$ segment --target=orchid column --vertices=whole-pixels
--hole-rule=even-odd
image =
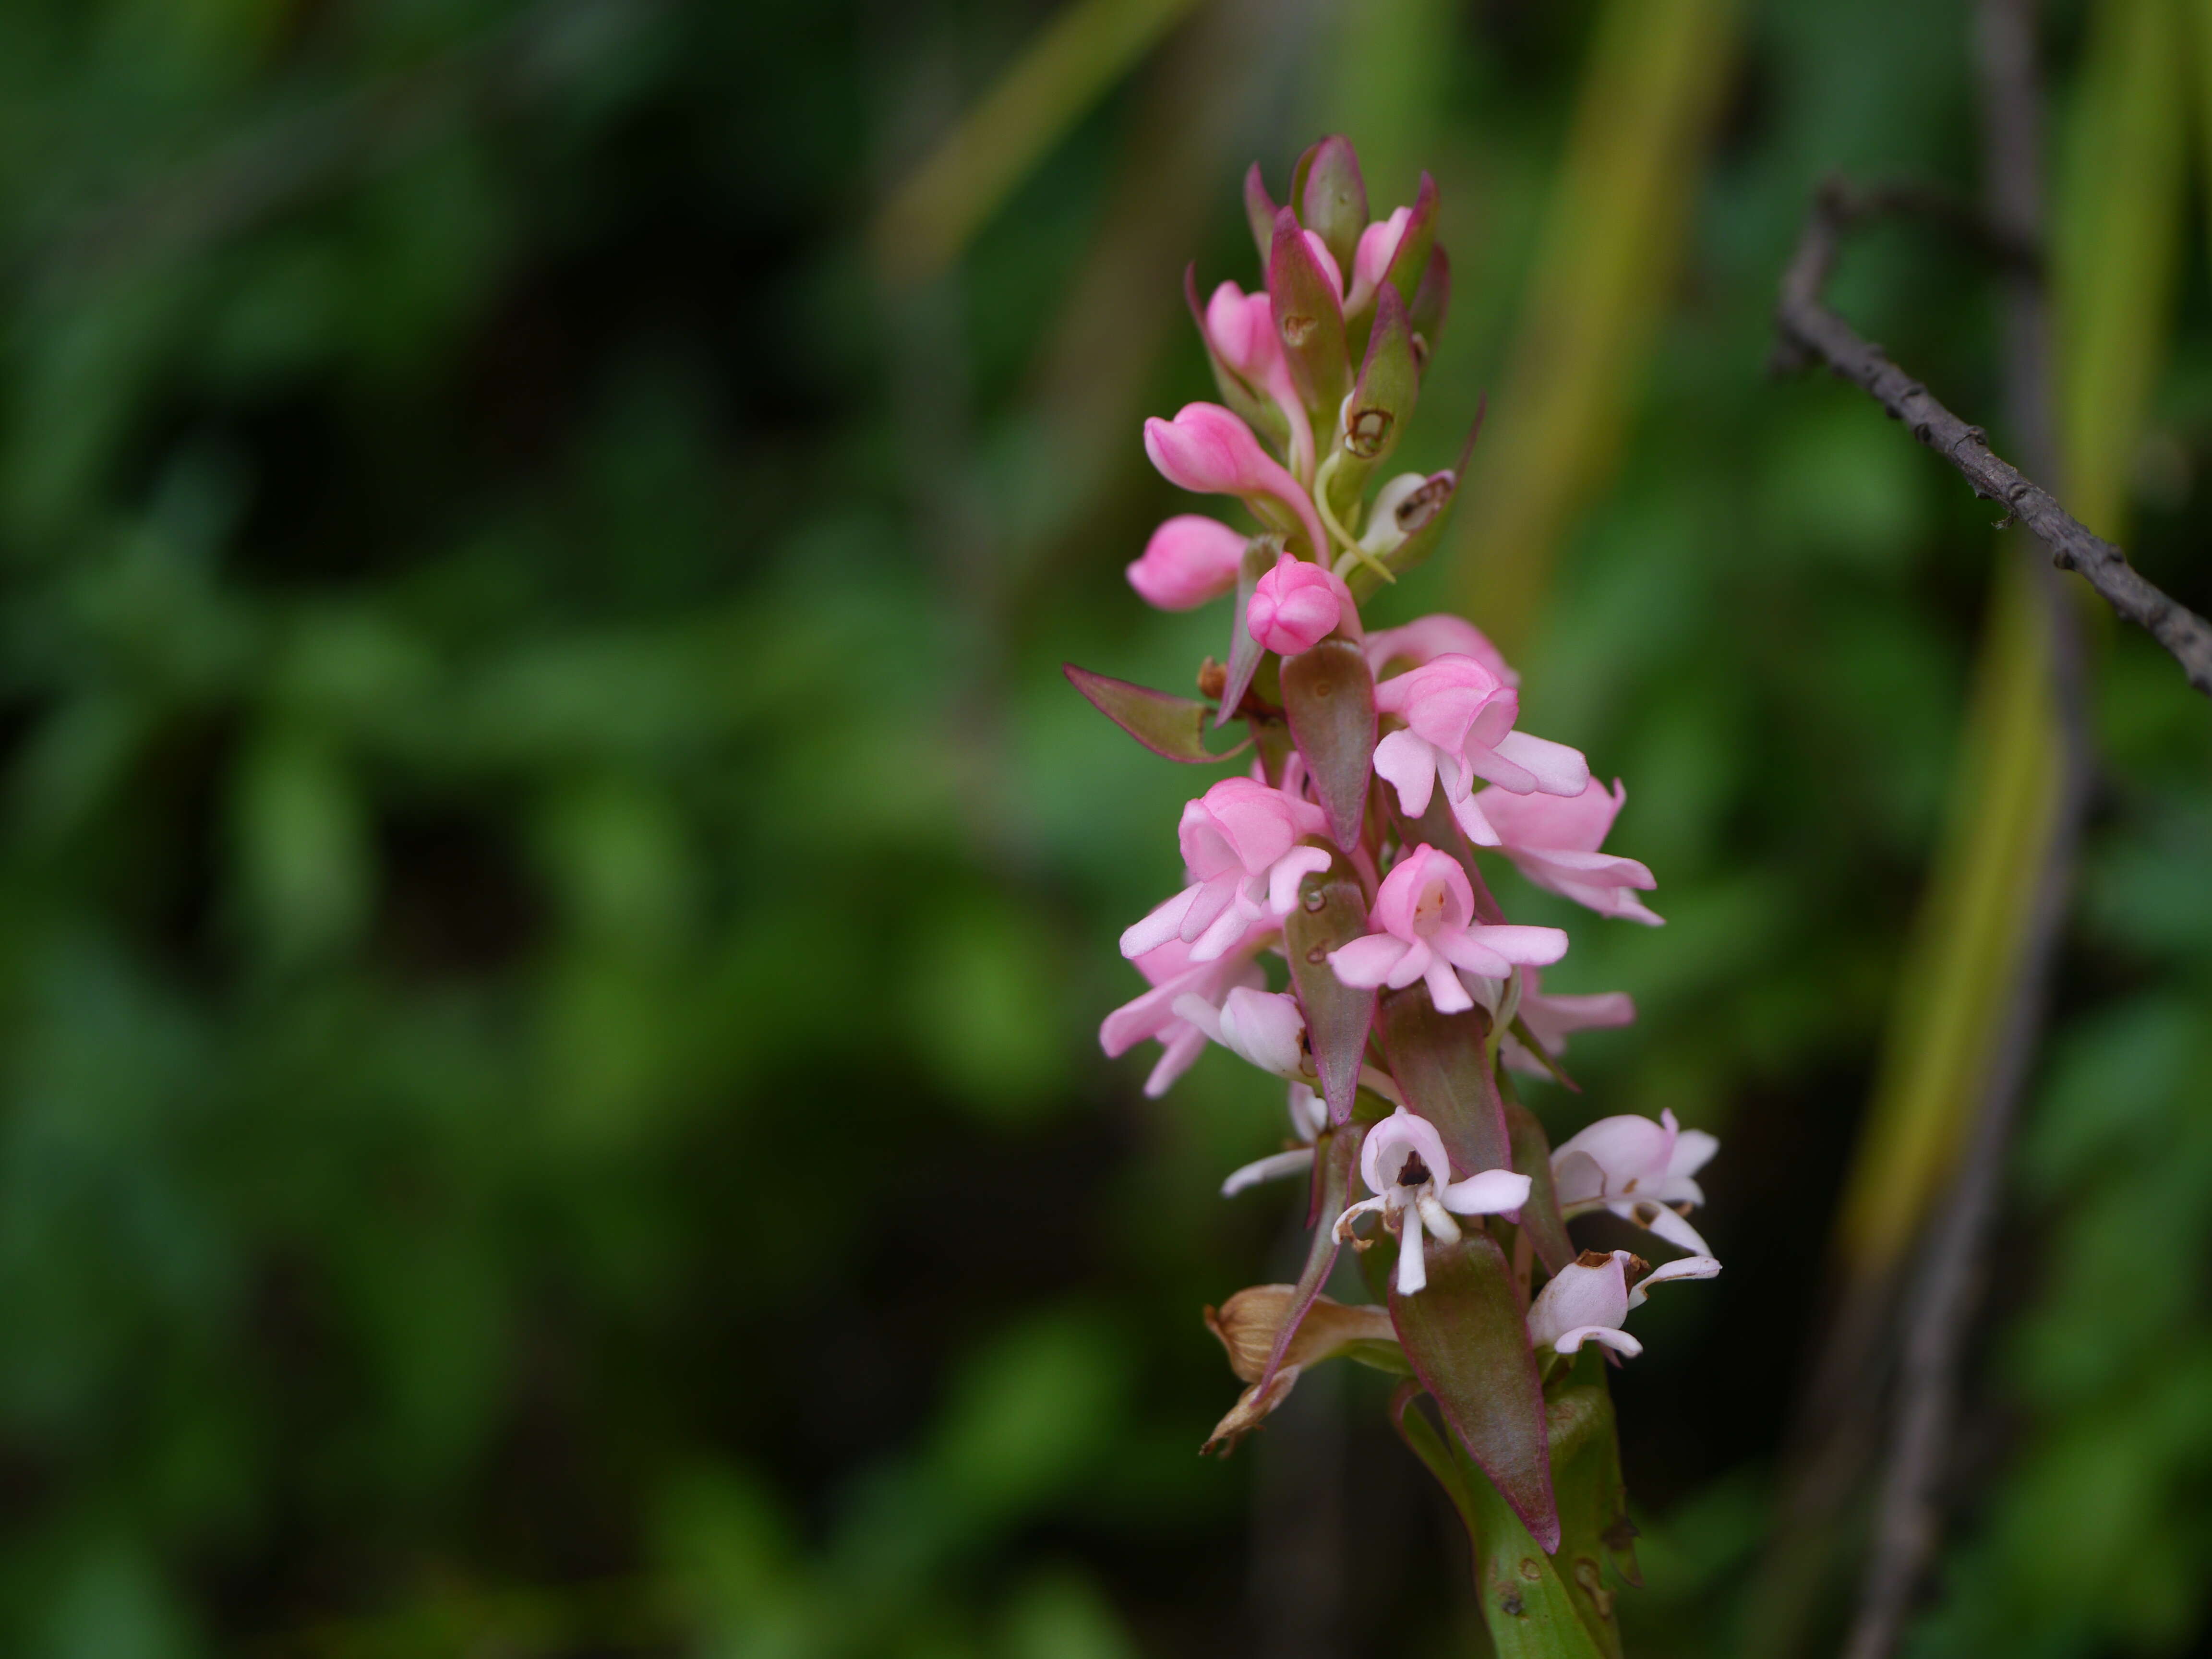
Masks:
[[[1346,1356],[1401,1376],[1390,1408],[1399,1432],[1443,1485],[1468,1527],[1486,1618],[1500,1655],[1619,1656],[1614,1583],[1638,1582],[1605,1368],[1641,1351],[1625,1323],[1654,1285],[1719,1272],[1687,1219],[1712,1138],[1635,1116],[1601,1118],[1555,1150],[1516,1096],[1511,1073],[1557,1076],[1568,1033],[1633,1019],[1629,997],[1546,995],[1538,973],[1568,952],[1566,932],[1508,921],[1484,878],[1483,854],[1614,921],[1660,924],[1637,894],[1655,885],[1642,863],[1601,850],[1626,792],[1597,781],[1580,752],[1518,729],[1518,676],[1472,623],[1443,615],[1369,632],[1360,606],[1435,549],[1463,471],[1386,472],[1413,411],[1449,293],[1433,183],[1424,174],[1413,204],[1373,222],[1352,145],[1331,137],[1302,155],[1279,208],[1255,165],[1244,189],[1266,285],[1251,295],[1224,281],[1201,306],[1194,270],[1186,291],[1223,398],[1146,422],[1146,452],[1168,479],[1195,494],[1237,497],[1257,529],[1189,514],[1164,523],[1127,573],[1140,597],[1182,611],[1234,594],[1225,661],[1202,665],[1197,702],[1068,668],[1077,689],[1143,744],[1173,761],[1206,765],[1250,752],[1249,775],[1218,781],[1184,808],[1179,832],[1188,884],[1125,931],[1121,946],[1152,988],[1104,1021],[1106,1053],[1160,1043],[1146,1092],[1161,1095],[1211,1042],[1285,1080],[1291,1141],[1227,1176],[1224,1195],[1293,1176],[1307,1182],[1311,1245],[1297,1284],[1248,1287],[1206,1315],[1246,1389],[1206,1443],[1225,1450],[1274,1411],[1308,1366]],[[1351,1306],[1321,1293],[1348,1245],[1375,1300]],[[1570,1223],[1598,1214],[1635,1249],[1578,1249]],[[1239,721],[1243,741],[1209,750],[1206,734]]]

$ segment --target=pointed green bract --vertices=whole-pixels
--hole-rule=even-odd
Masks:
[[[1369,221],[1368,197],[1353,148],[1346,138],[1332,135],[1314,146],[1302,161],[1293,204],[1304,227],[1319,235],[1347,277],[1351,272],[1359,239]]]
[[[1452,1161],[1454,1177],[1463,1178],[1484,1170],[1510,1167],[1511,1151],[1503,1107],[1486,1048],[1491,1020],[1480,1006],[1457,1014],[1437,1013],[1425,987],[1419,985],[1382,994],[1378,1023],[1387,1058],[1410,1109],[1434,1124]]]
[[[1433,246],[1427,264],[1407,308],[1413,330],[1425,340],[1429,349],[1433,350],[1448,313],[1450,296],[1449,258],[1445,249],[1440,245]]]
[[[1278,211],[1267,270],[1267,284],[1277,333],[1302,398],[1319,424],[1333,422],[1351,380],[1341,298],[1307,241],[1290,208]]]
[[[1377,726],[1373,679],[1359,643],[1346,637],[1333,636],[1282,662],[1281,680],[1284,706],[1289,725],[1338,846],[1348,849],[1356,846],[1364,821]]]
[[[1436,239],[1438,197],[1432,176],[1425,170],[1420,177],[1415,202],[1389,268],[1386,281],[1397,290],[1401,299],[1410,307],[1426,272]]]
[[[1389,1304],[1393,1322],[1417,1377],[1434,1398],[1447,1425],[1528,1531],[1549,1552],[1559,1543],[1559,1522],[1553,1487],[1540,1383],[1510,1266],[1493,1239],[1471,1227],[1458,1243],[1428,1247],[1426,1287],[1410,1297],[1392,1291]]]
[[[1262,270],[1270,258],[1278,209],[1267,190],[1260,164],[1255,161],[1248,170],[1243,185],[1243,204]]]
[[[1327,954],[1368,932],[1363,890],[1348,861],[1339,854],[1328,871],[1310,874],[1301,880],[1298,905],[1284,920],[1284,941],[1293,981],[1306,1015],[1308,1036],[1333,1123],[1342,1124],[1352,1118],[1360,1070],[1374,1017],[1376,992],[1343,985],[1327,961]]]
[[[1211,763],[1231,758],[1250,745],[1249,738],[1218,753],[1205,747],[1202,736],[1210,705],[1092,672],[1072,664],[1062,665],[1066,678],[1093,705],[1152,752],[1183,763]]]
[[[1389,459],[1413,410],[1419,393],[1419,376],[1412,343],[1413,329],[1407,310],[1393,289],[1386,287],[1377,295],[1376,317],[1366,354],[1344,421],[1344,447],[1349,456],[1372,467]]]

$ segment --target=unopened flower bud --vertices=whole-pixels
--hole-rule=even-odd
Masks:
[[[1265,648],[1286,657],[1298,654],[1335,631],[1345,614],[1352,609],[1349,592],[1342,580],[1322,566],[1298,559],[1286,552],[1257,584],[1247,611],[1247,623],[1253,638]]]
[[[1140,557],[1126,567],[1128,581],[1141,598],[1158,609],[1176,611],[1190,610],[1235,589],[1247,537],[1230,526],[1202,515],[1182,514],[1166,520],[1154,532]]]
[[[1146,455],[1169,481],[1195,493],[1236,495],[1279,529],[1303,531],[1316,551],[1329,545],[1309,498],[1294,477],[1265,453],[1248,426],[1231,411],[1217,404],[1195,403],[1185,405],[1171,422],[1152,417],[1144,424]]]
[[[1319,236],[1340,269],[1350,264],[1368,222],[1368,198],[1352,144],[1344,137],[1331,135],[1307,150],[1294,174],[1293,204],[1305,228]]]

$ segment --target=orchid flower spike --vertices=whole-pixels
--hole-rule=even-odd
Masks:
[[[1584,1342],[1593,1340],[1630,1358],[1641,1353],[1643,1344],[1620,1328],[1629,1310],[1643,1304],[1650,1285],[1672,1279],[1710,1279],[1720,1273],[1722,1264],[1705,1255],[1681,1258],[1653,1268],[1627,1250],[1586,1251],[1552,1278],[1532,1302],[1527,1320],[1531,1345],[1564,1355],[1577,1352]]]
[[[1156,608],[1173,611],[1189,611],[1235,589],[1248,538],[1231,526],[1200,514],[1182,514],[1167,520],[1154,532],[1139,557],[1127,567],[1127,580],[1141,599]]]
[[[1382,737],[1374,753],[1374,771],[1395,787],[1404,814],[1416,817],[1426,811],[1436,783],[1441,780],[1461,828],[1479,845],[1496,846],[1500,838],[1470,798],[1474,778],[1483,778],[1513,793],[1581,794],[1589,781],[1587,761],[1574,749],[1513,730],[1518,714],[1517,693],[1495,671],[1474,657],[1447,653],[1377,684],[1375,702],[1379,713],[1399,716],[1406,726]]]
[[[1190,961],[1200,963],[1220,957],[1262,917],[1281,918],[1297,903],[1298,883],[1306,874],[1328,868],[1333,855],[1323,848],[1300,845],[1303,837],[1327,834],[1327,817],[1315,805],[1247,778],[1224,779],[1185,807],[1178,833],[1191,884],[1124,932],[1120,944],[1123,956],[1134,958],[1176,938],[1192,945]]]
[[[1472,805],[1497,835],[1500,847],[1531,883],[1582,903],[1599,914],[1657,926],[1664,921],[1633,896],[1633,890],[1651,890],[1656,883],[1648,867],[1637,860],[1598,851],[1625,800],[1625,788],[1617,779],[1611,793],[1593,778],[1579,794],[1569,797],[1539,793],[1517,794],[1495,786],[1475,793]]]
[[[1327,957],[1339,981],[1348,987],[1401,988],[1424,980],[1437,1012],[1449,1013],[1470,1009],[1475,1001],[1454,969],[1492,979],[1507,979],[1516,964],[1543,965],[1558,961],[1567,950],[1567,934],[1559,928],[1474,922],[1471,884],[1455,859],[1425,844],[1408,850],[1382,881],[1369,919],[1382,930],[1352,941]]]
[[[1717,1139],[1701,1130],[1681,1130],[1670,1109],[1657,1121],[1633,1115],[1609,1116],[1594,1122],[1557,1147],[1551,1157],[1554,1183],[1563,1215],[1569,1217],[1603,1208],[1702,1258],[1711,1249],[1683,1214],[1705,1200],[1695,1175],[1717,1152]]]
[[[1331,547],[1309,496],[1295,477],[1266,452],[1247,425],[1231,411],[1215,404],[1194,403],[1185,405],[1170,422],[1151,416],[1144,425],[1146,455],[1167,480],[1194,493],[1236,495],[1275,529],[1304,532],[1317,556]]]
[[[1233,989],[1263,988],[1266,975],[1255,958],[1261,949],[1279,937],[1279,927],[1272,917],[1263,916],[1231,948],[1212,961],[1194,961],[1190,945],[1173,938],[1136,957],[1134,963],[1153,988],[1107,1016],[1100,1029],[1101,1045],[1108,1057],[1117,1057],[1146,1039],[1160,1041],[1164,1050],[1144,1086],[1146,1097],[1159,1098],[1194,1061],[1206,1047],[1209,1033],[1176,1012],[1179,1005],[1218,1006]]]
[[[1504,1169],[1485,1170],[1458,1182],[1449,1182],[1449,1164],[1439,1133],[1432,1124],[1401,1106],[1369,1131],[1361,1150],[1361,1174],[1372,1196],[1346,1209],[1335,1221],[1334,1236],[1364,1249],[1372,1241],[1357,1239],[1352,1225],[1363,1213],[1379,1212],[1384,1230],[1401,1236],[1395,1286],[1401,1295],[1413,1295],[1426,1286],[1423,1231],[1445,1243],[1456,1243],[1462,1235],[1454,1215],[1514,1214],[1528,1200],[1531,1178]]]

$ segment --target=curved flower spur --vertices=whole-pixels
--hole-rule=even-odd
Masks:
[[[1127,571],[1139,597],[1165,611],[1230,600],[1225,657],[1200,668],[1196,699],[1068,669],[1084,696],[1156,754],[1200,766],[1250,753],[1185,806],[1179,830],[1187,884],[1127,929],[1120,944],[1152,988],[1106,1018],[1100,1036],[1109,1055],[1152,1040],[1162,1048],[1144,1091],[1157,1097],[1212,1045],[1287,1086],[1291,1135],[1227,1176],[1224,1196],[1303,1176],[1311,1241],[1297,1283],[1247,1287],[1207,1316],[1244,1390],[1206,1444],[1224,1449],[1261,1425],[1310,1365],[1350,1357],[1404,1378],[1392,1414],[1405,1438],[1456,1495],[1492,1486],[1503,1504],[1462,1502],[1480,1547],[1506,1547],[1557,1595],[1516,1595],[1515,1611],[1484,1608],[1523,1652],[1534,1608],[1573,1609],[1547,1653],[1619,1653],[1598,1534],[1621,1536],[1620,1487],[1602,1364],[1640,1349],[1621,1324],[1650,1285],[1719,1271],[1686,1215],[1716,1142],[1665,1118],[1603,1117],[1558,1147],[1514,1095],[1513,1069],[1553,1076],[1567,1033],[1632,1021],[1627,995],[1547,993],[1537,975],[1568,956],[1566,930],[1512,921],[1490,888],[1485,858],[1609,920],[1659,925],[1639,896],[1655,884],[1642,862],[1602,849],[1626,793],[1598,783],[1580,751],[1520,728],[1520,676],[1473,623],[1442,615],[1372,629],[1361,609],[1437,547],[1466,465],[1387,473],[1408,431],[1449,295],[1435,186],[1424,176],[1412,204],[1373,220],[1352,145],[1333,137],[1300,158],[1280,206],[1254,167],[1245,193],[1265,279],[1251,291],[1223,281],[1202,307],[1194,271],[1186,293],[1222,398],[1146,422],[1145,450],[1170,483],[1243,503],[1248,523],[1183,513],[1162,524]],[[1644,1229],[1656,1269],[1632,1252],[1580,1250],[1569,1228],[1601,1212]],[[1321,1294],[1349,1243],[1374,1299],[1348,1305]],[[1235,750],[1210,748],[1208,732],[1240,721],[1249,735]]]

